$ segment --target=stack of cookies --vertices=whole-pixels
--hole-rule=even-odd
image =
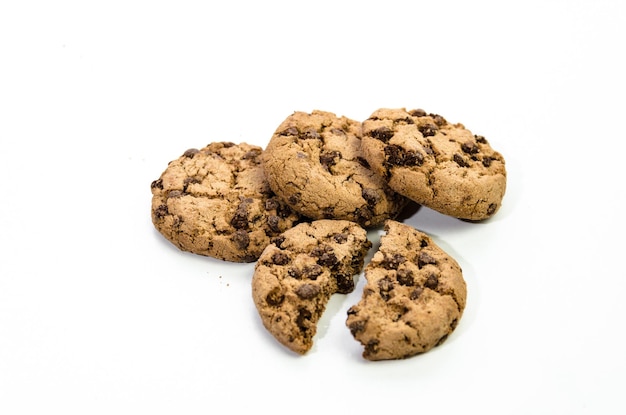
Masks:
[[[457,325],[466,303],[466,286],[459,263],[435,244],[427,234],[395,220],[409,204],[426,206],[443,214],[474,222],[492,217],[500,208],[507,184],[504,158],[492,148],[484,137],[470,133],[462,124],[449,124],[443,117],[420,110],[378,109],[363,123],[325,111],[294,112],[278,126],[265,149],[244,143],[214,142],[203,148],[187,150],[181,157],[169,163],[162,175],[152,183],[152,221],[159,232],[179,249],[228,261],[256,263],[252,281],[252,297],[264,326],[281,344],[301,355],[311,349],[319,320],[332,295],[352,292],[355,288],[354,277],[364,269],[364,259],[372,244],[367,238],[367,229],[384,228],[381,244],[364,270],[366,281],[360,301],[349,309],[346,324],[355,339],[364,346],[363,357],[369,360],[401,359],[422,353],[442,343]]]

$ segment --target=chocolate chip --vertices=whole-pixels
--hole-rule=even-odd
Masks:
[[[341,294],[347,294],[353,291],[355,286],[354,283],[354,277],[350,274],[338,273],[333,275],[337,282],[337,292]]]
[[[296,323],[300,330],[304,332],[310,329],[310,321],[312,317],[312,313],[308,310],[305,308],[300,308],[298,311],[298,315],[296,319]]]
[[[479,148],[477,144],[471,141],[466,141],[468,142],[463,143],[461,147],[462,151],[468,154],[474,154],[478,153],[480,149]]]
[[[247,228],[249,223],[248,216],[248,206],[254,202],[252,198],[245,198],[241,197],[240,202],[230,222],[233,227],[237,229],[243,229]]]
[[[280,204],[277,199],[271,198],[269,199],[267,199],[265,203],[265,209],[269,211],[278,209],[280,205]]]
[[[201,183],[201,179],[199,177],[193,176],[192,177],[188,177],[184,179],[183,184],[185,192],[187,188],[190,184],[196,184]]]
[[[490,167],[492,162],[492,158],[488,156],[484,156],[482,160],[482,163],[484,167]]]
[[[311,280],[316,280],[318,276],[322,274],[323,273],[323,269],[320,265],[316,264],[312,264],[304,267],[302,271],[304,277],[305,277]]]
[[[310,129],[301,133],[300,132],[299,138],[304,140],[313,139],[321,139],[321,135],[315,130],[314,129]]]
[[[356,159],[360,165],[368,169],[370,168],[370,166],[366,159],[360,156],[359,155]]]
[[[273,263],[277,265],[285,265],[290,262],[290,258],[289,257],[286,253],[282,252],[277,252],[273,254],[271,258]]]
[[[474,137],[478,143],[485,144],[487,144],[488,143],[485,137],[480,135],[474,135]]]
[[[426,239],[422,239],[420,242],[420,247],[423,248],[428,246],[429,244],[428,245],[428,240]]]
[[[409,112],[410,115],[416,117],[422,117],[427,115],[426,111],[425,111],[422,109],[414,109]]]
[[[447,120],[443,117],[440,115],[430,113],[432,114],[429,114],[433,119],[436,124],[441,127],[447,124]]]
[[[163,183],[162,179],[158,178],[160,179],[154,180],[151,184],[151,189],[163,189]]]
[[[248,233],[244,230],[243,229],[239,229],[233,234],[232,239],[236,244],[238,248],[243,250],[247,248],[249,246],[250,240]]]
[[[342,154],[338,151],[329,151],[320,154],[320,162],[328,171],[331,166],[332,166],[336,164],[339,158],[340,159]]]
[[[400,146],[396,145],[389,145],[384,148],[385,155],[387,163],[393,166],[402,166],[404,159],[404,150]]]
[[[380,341],[376,339],[371,339],[365,344],[364,349],[364,356],[372,355],[377,353],[378,349],[378,344],[379,346]]]
[[[425,287],[430,289],[434,290],[437,288],[438,284],[438,277],[434,274],[430,274],[425,283],[424,284]]]
[[[405,286],[413,286],[415,282],[414,281],[413,273],[412,271],[405,268],[402,268],[397,271],[396,276],[399,284]]]
[[[291,277],[298,280],[302,278],[302,272],[297,268],[293,267],[288,269],[287,274]]]
[[[407,117],[403,118],[399,118],[394,120],[394,123],[397,124],[408,124],[410,125],[415,123],[413,119],[410,117]]]
[[[281,203],[276,210],[277,215],[282,218],[285,218],[291,215],[292,213],[292,211],[290,207]]]
[[[384,268],[388,270],[394,270],[398,268],[398,266],[406,261],[406,259],[403,255],[399,254],[396,254],[392,255],[385,255],[384,259],[382,260],[380,265]]]
[[[339,261],[332,247],[328,245],[322,245],[313,249],[310,254],[313,257],[317,257],[317,264],[323,266],[331,267],[338,263]]]
[[[490,204],[487,210],[487,214],[490,216],[494,214],[496,212],[498,205],[494,203],[493,203],[491,204]]]
[[[332,237],[334,241],[340,244],[341,244],[345,243],[348,239],[348,235],[344,233],[337,233],[332,236]]]
[[[298,136],[299,134],[299,133],[296,127],[292,126],[291,126],[280,132],[278,134],[282,136]]]
[[[421,287],[417,287],[410,293],[409,298],[412,300],[417,300],[420,296],[423,291],[423,288]]]
[[[262,151],[259,149],[252,149],[244,154],[242,157],[243,160],[253,159],[257,157],[261,154]]]
[[[390,297],[389,293],[394,287],[394,285],[391,279],[387,277],[385,277],[380,280],[379,279],[378,286],[380,295],[383,300],[387,301]]]
[[[278,247],[282,249],[282,244],[285,240],[285,236],[281,235],[270,239],[270,243],[271,243]]]
[[[427,143],[422,145],[422,149],[423,148],[425,153],[429,155],[434,155],[435,153],[432,147],[432,144],[429,140]]]
[[[371,209],[367,206],[364,206],[357,208],[355,212],[356,220],[359,224],[363,225],[367,225],[370,221],[373,218],[374,214]]]
[[[325,207],[322,212],[323,217],[327,219],[334,218],[334,207],[330,206],[329,207]]]
[[[320,288],[316,285],[315,285],[307,283],[302,285],[296,290],[296,293],[300,298],[305,300],[309,300],[316,297],[319,293],[320,292]]]
[[[394,131],[389,128],[390,127],[382,126],[370,131],[368,135],[373,138],[377,139],[384,142],[388,142],[393,136],[394,135]]]
[[[374,189],[367,188],[363,188],[361,193],[363,198],[368,204],[372,206],[377,204],[380,201],[381,197],[378,192]]]
[[[434,136],[438,132],[439,128],[436,124],[432,123],[428,123],[418,126],[418,130],[421,132],[424,137]]]
[[[271,306],[278,306],[283,302],[284,298],[284,296],[281,291],[279,287],[275,287],[267,294],[266,298],[266,302]]]
[[[404,161],[404,165],[407,166],[422,165],[423,163],[424,158],[422,154],[418,152],[413,150],[410,150],[405,153]]]
[[[470,165],[468,163],[460,154],[456,153],[455,153],[453,157],[453,160],[461,167],[469,167]]]
[[[421,251],[418,255],[417,262],[417,264],[420,269],[429,264],[433,265],[437,264],[437,263],[436,259],[432,257],[432,256],[425,252]]]
[[[192,158],[201,151],[197,150],[199,149],[192,148],[187,150],[183,153],[183,156],[188,158]]]
[[[167,206],[168,205],[162,204],[155,209],[154,213],[157,219],[161,219],[168,215],[169,213]]]
[[[389,145],[384,148],[385,154],[387,158],[387,163],[392,166],[409,166],[420,165],[423,163],[424,157],[421,153],[413,150],[406,150],[400,146],[396,145]]]
[[[280,220],[279,216],[271,215],[267,217],[267,224],[271,231],[276,232],[280,232]]]
[[[358,321],[351,322],[348,327],[352,335],[354,336],[358,333],[364,331],[366,326],[366,321],[364,320],[356,320]],[[348,314],[350,314],[350,310],[349,309]]]
[[[183,194],[183,192],[179,190],[172,190],[168,192],[167,197],[170,198],[177,198],[182,196]]]
[[[290,195],[288,199],[289,203],[294,204],[298,204],[301,198],[301,194],[300,193],[296,193],[291,195]]]
[[[321,255],[317,261],[318,264],[324,266],[331,267],[339,262],[335,254],[331,252],[332,253],[325,253]]]
[[[235,146],[235,143],[231,142],[222,142],[223,148],[230,148]]]
[[[235,212],[230,222],[231,225],[236,229],[243,229],[247,228],[249,223],[247,215],[248,215],[247,209],[247,205],[245,203],[241,203]]]

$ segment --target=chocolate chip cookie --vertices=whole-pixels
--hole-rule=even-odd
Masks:
[[[167,239],[182,250],[233,262],[254,262],[273,237],[292,227],[299,219],[299,215],[294,212],[271,191],[261,163],[262,148],[244,143],[214,142],[203,148],[187,150],[181,157],[170,162],[160,178],[152,182],[152,221],[157,230]]]
[[[361,123],[329,112],[313,111],[312,113],[296,112],[285,119],[276,130],[266,148],[264,154],[264,166],[271,189],[293,209],[303,215],[313,219],[337,219],[354,221],[365,227],[373,227],[381,224],[387,219],[395,217],[407,203],[406,199],[390,189],[382,177],[374,173],[369,167],[361,151]]]
[[[401,359],[425,352],[442,343],[455,328],[460,320],[466,304],[466,286],[461,269],[457,262],[434,243],[429,236],[409,226],[390,220],[385,223],[386,234],[381,237],[381,246],[365,269],[366,282],[360,301],[349,309],[346,324],[355,339],[364,346],[363,357],[369,360]]]
[[[371,246],[364,229],[356,223],[343,220],[326,220],[322,219],[308,223],[301,223],[274,238],[261,255],[256,265],[252,281],[252,297],[265,328],[282,344],[298,354],[305,354],[312,346],[318,322],[331,296],[336,293],[346,294],[354,290],[354,275],[361,271],[365,255]]]
[[[365,158],[373,170],[383,177],[392,189],[418,203],[445,214],[466,220],[482,220],[493,216],[500,208],[506,186],[505,162],[503,156],[492,149],[485,137],[473,134],[460,123],[452,124],[441,116],[420,110],[390,109],[379,109],[363,122],[362,150]]]

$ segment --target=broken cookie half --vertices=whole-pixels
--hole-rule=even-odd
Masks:
[[[363,357],[369,360],[401,359],[425,352],[441,344],[456,327],[465,309],[467,291],[461,268],[455,260],[434,243],[429,236],[407,225],[390,220],[385,223],[386,234],[381,237],[381,245],[365,269],[366,282],[360,301],[349,309],[346,323],[354,338],[364,346]]]
[[[252,297],[265,328],[282,344],[298,354],[304,354],[311,349],[317,329],[317,325],[332,295],[336,293],[346,294],[355,290],[354,276],[362,270],[364,258],[372,244],[367,238],[366,231],[358,224],[350,221],[322,219],[308,223],[301,223],[274,238],[261,254],[256,265],[252,281]]]

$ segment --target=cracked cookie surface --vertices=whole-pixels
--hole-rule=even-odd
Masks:
[[[160,177],[151,183],[152,199],[151,212],[154,226],[165,238],[182,250],[233,262],[254,262],[273,237],[292,227],[300,217],[274,195],[268,184],[261,163],[262,148],[244,143],[214,142],[203,148],[187,150],[181,157],[170,162]]]
[[[354,221],[365,227],[373,227],[381,224],[387,219],[395,217],[407,203],[407,199],[393,191],[382,178],[370,169],[361,151],[361,123],[329,112],[313,111],[312,113],[296,112],[285,119],[276,130],[266,148],[264,154],[264,165],[270,186],[274,192],[296,211],[312,219],[337,219]]]
[[[260,317],[265,328],[282,344],[289,349],[299,354],[305,354],[312,346],[318,323],[332,295],[336,293],[346,294],[355,290],[354,275],[361,271],[365,255],[371,246],[365,230],[356,223],[343,220],[323,220],[301,223],[272,239],[272,243],[264,250],[255,267],[252,282],[252,296]]]
[[[366,282],[360,301],[349,309],[346,324],[355,339],[364,346],[363,357],[369,360],[401,359],[425,352],[441,344],[456,327],[465,308],[467,292],[461,268],[455,260],[434,243],[429,236],[407,225],[390,220],[385,223],[386,234],[381,237],[381,246],[365,269]]]
[[[363,122],[362,151],[371,168],[384,178],[392,189],[414,201],[444,214],[467,220],[483,220],[492,216],[499,210],[506,188],[506,172],[504,159],[500,153],[494,151],[483,136],[473,134],[460,123],[451,124],[438,114],[429,114],[422,110],[388,109],[379,109]]]

